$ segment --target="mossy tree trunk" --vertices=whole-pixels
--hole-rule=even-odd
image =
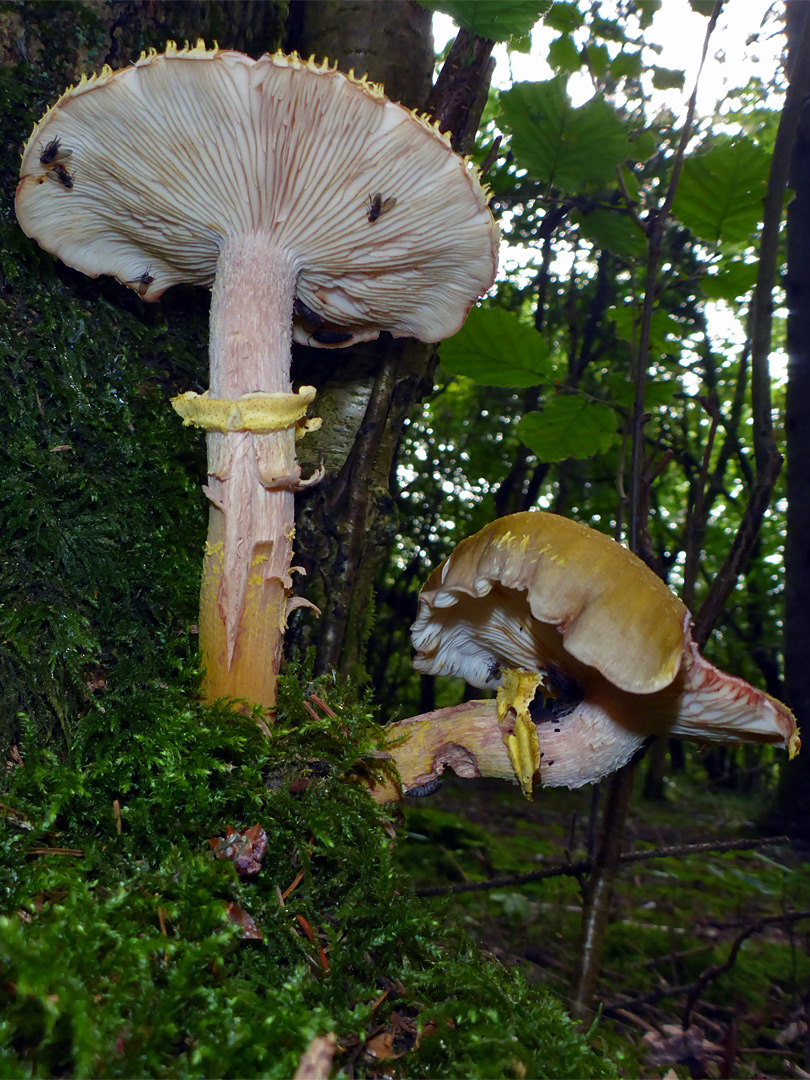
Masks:
[[[430,14],[410,0],[299,3],[202,0],[88,3],[21,3],[0,11],[0,55],[2,83],[3,205],[11,208],[18,175],[19,151],[33,125],[66,87],[107,64],[120,68],[148,48],[163,49],[167,41],[204,40],[257,55],[281,47],[335,60],[343,68],[383,83],[390,96],[410,107],[432,110],[462,152],[468,152],[490,79],[489,42],[462,40],[455,65],[436,87],[432,86],[433,53]],[[295,614],[288,634],[292,649],[316,645],[319,669],[362,672],[364,641],[370,629],[374,575],[397,530],[388,482],[402,426],[410,409],[431,389],[435,357],[432,345],[382,336],[380,341],[349,350],[297,349],[293,380],[318,386],[316,413],[325,418],[322,433],[303,442],[303,464],[325,464],[325,480],[297,500],[296,562],[308,572],[297,580],[299,591],[321,607],[321,619]],[[64,333],[73,321],[114,369],[115,352],[122,350],[161,375],[153,408],[170,416],[168,398],[177,391],[207,389],[208,296],[200,289],[174,288],[155,304],[147,304],[108,278],[92,281],[52,260],[23,237],[7,208],[3,225],[17,283],[7,286],[5,315],[9,356],[25,342],[24,361],[30,372],[44,370],[55,343],[41,312],[49,297],[59,298],[52,318]],[[67,673],[49,631],[37,639],[43,671],[48,673],[51,722],[67,723],[72,702],[81,701],[94,664],[106,670],[105,643],[114,639],[88,607],[87,621],[93,628],[93,647],[75,644],[75,659]],[[181,462],[182,484],[194,484],[198,503],[184,503],[185,529],[200,536],[196,567],[201,563],[206,503],[199,492],[205,475],[203,440],[184,433],[175,441],[191,451]],[[29,663],[13,656],[8,666],[16,671],[0,689],[9,716],[28,708],[28,690],[43,679],[16,673]],[[178,515],[179,507],[159,508],[148,484],[131,497],[153,514]],[[19,610],[31,600],[24,582],[7,606]],[[56,507],[56,487],[42,475],[41,491]],[[123,388],[118,398],[127,403],[138,392],[138,381]],[[6,554],[19,568],[28,558],[21,538],[22,556]],[[122,553],[119,578],[125,583],[131,576]],[[56,562],[48,589],[60,585]],[[149,598],[148,575],[137,596]],[[43,387],[34,385],[31,398],[39,402]],[[89,587],[76,577],[76,596]],[[86,386],[103,376],[90,370]],[[50,415],[55,417],[62,406],[54,399]],[[99,597],[105,588],[99,580],[93,596]],[[62,355],[67,357],[72,345],[65,339]],[[12,379],[9,394],[20,397]]]
[[[296,581],[296,591],[318,605],[320,619],[302,610],[293,616],[288,634],[290,648],[300,651],[314,644],[318,670],[337,669],[363,678],[364,643],[373,625],[372,585],[387,545],[393,542],[396,526],[388,479],[399,435],[409,408],[431,388],[431,346],[411,341],[394,341],[385,334],[379,341],[348,350],[294,349],[294,381],[316,384],[319,396],[312,411],[324,418],[322,430],[302,443],[300,457],[314,468],[321,462],[325,468],[324,482],[297,498],[296,561],[307,573]],[[432,82],[433,51],[430,13],[408,0],[384,0],[370,4],[361,0],[325,0],[315,3],[292,0],[285,47],[320,60],[327,58],[345,71],[383,84],[389,96],[411,108],[424,108]]]
[[[178,659],[193,665],[205,520],[203,439],[183,433],[168,398],[184,390],[207,387],[208,297],[202,289],[177,288],[153,305],[106,277],[93,281],[54,260],[23,235],[12,214],[22,147],[34,124],[66,88],[106,65],[122,67],[146,50],[200,37],[256,55],[280,47],[287,3],[126,1],[117,3],[79,2],[5,4],[0,12],[0,419],[5,433],[0,448],[0,531],[4,539],[0,560],[0,748],[16,742],[22,725],[43,742],[60,726],[67,737],[90,699],[108,685],[164,685],[179,678]]]

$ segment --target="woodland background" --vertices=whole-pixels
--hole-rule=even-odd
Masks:
[[[729,91],[713,116],[692,108],[684,70],[661,65],[651,31],[659,2],[437,2],[463,29],[442,57],[434,56],[429,10],[409,2],[97,2],[0,5],[2,128],[0,270],[1,451],[0,716],[5,757],[0,1041],[10,1075],[290,1075],[311,1038],[335,1032],[334,1068],[351,1075],[662,1075],[672,1062],[681,1077],[810,1074],[808,963],[810,756],[789,764],[768,748],[710,752],[659,743],[638,767],[593,791],[543,793],[530,805],[511,787],[457,782],[384,823],[345,779],[367,766],[382,723],[462,699],[468,687],[413,674],[408,632],[420,583],[459,540],[498,515],[543,506],[628,542],[691,607],[708,658],[790,703],[801,725],[810,714],[810,548],[810,220],[810,18],[803,0],[775,4],[754,20],[748,0],[683,4],[700,20],[690,49],[722,67],[714,41],[724,21],[750,21],[750,49],[777,36],[785,56]],[[205,525],[203,441],[180,427],[167,402],[177,391],[206,389],[207,295],[180,287],[151,306],[110,280],[91,281],[55,262],[21,234],[12,216],[20,146],[43,111],[82,74],[130,62],[142,49],[200,37],[256,55],[280,47],[331,59],[383,83],[391,97],[430,113],[484,169],[507,245],[500,281],[456,337],[436,347],[388,338],[339,353],[296,348],[294,379],[318,385],[322,433],[301,445],[327,479],[299,500],[296,561],[308,568],[301,590],[322,609],[320,620],[296,613],[288,636],[291,665],[278,732],[269,749],[232,717],[197,704],[196,602]],[[211,857],[206,841],[237,817],[268,828],[273,880],[246,883]],[[525,55],[541,18],[549,70],[509,86],[509,56]],[[256,919],[264,945],[248,944],[223,922],[224,901]],[[560,1018],[559,1001],[581,1016],[608,1018],[584,1036]],[[419,898],[455,885],[452,910]],[[621,869],[620,852],[669,852]],[[694,846],[731,841],[744,850],[702,855]],[[339,714],[312,721],[312,692]],[[470,941],[507,963],[482,961]]]

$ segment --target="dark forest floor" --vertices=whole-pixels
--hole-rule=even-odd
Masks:
[[[598,1030],[628,1077],[810,1077],[810,918],[760,924],[761,920],[810,909],[810,863],[786,845],[747,851],[658,858],[625,866],[618,876],[597,997],[606,1015]],[[399,858],[418,888],[523,874],[548,864],[586,858],[592,789],[576,792],[546,790],[529,803],[509,784],[451,779],[432,798],[408,801]],[[452,896],[472,937],[484,948],[522,969],[530,981],[550,988],[565,1001],[577,946],[581,906],[578,880],[568,876],[524,884],[516,883]],[[628,851],[757,836],[756,822],[765,809],[764,797],[708,788],[703,771],[695,763],[667,784],[667,800],[653,802],[634,797],[623,850]],[[753,928],[730,967],[699,989],[687,1031],[681,1027],[690,990],[713,965],[724,965],[738,936]]]

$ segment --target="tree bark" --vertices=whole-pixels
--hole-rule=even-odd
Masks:
[[[793,196],[787,211],[787,291],[788,311],[787,330],[788,378],[786,409],[787,488],[788,503],[785,560],[785,696],[805,732],[810,724],[810,666],[806,655],[810,633],[810,251],[806,245],[810,229],[810,106],[805,100],[792,157],[790,179]],[[810,756],[807,752],[782,767],[774,818],[789,834],[810,842]],[[808,6],[801,0],[789,0],[786,6],[789,53],[792,69]]]
[[[315,646],[317,671],[333,669],[365,680],[364,647],[373,626],[373,582],[396,530],[395,509],[388,481],[406,414],[431,390],[436,351],[430,343],[393,339],[384,333],[378,341],[337,352],[293,347],[293,382],[318,386],[315,410],[324,420],[323,428],[301,445],[301,464],[326,468],[323,483],[297,497],[295,561],[306,573],[296,579],[296,591],[321,609],[320,619],[302,610],[292,617],[287,637],[289,651],[296,654]],[[292,3],[285,47],[320,60],[327,57],[342,69],[383,84],[388,96],[409,106],[428,110],[451,136],[455,148],[467,153],[476,131],[491,76],[490,42],[460,34],[436,86],[431,90],[433,57],[430,13],[410,0],[323,0],[317,3]]]

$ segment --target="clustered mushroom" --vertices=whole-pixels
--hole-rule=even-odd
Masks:
[[[428,120],[387,99],[380,87],[292,55],[267,55],[257,59],[198,43],[195,48],[154,50],[126,69],[104,71],[68,90],[37,124],[24,150],[15,210],[23,230],[64,262],[89,275],[112,274],[149,302],[180,281],[212,287],[209,390],[182,394],[172,403],[185,421],[207,432],[209,521],[201,595],[200,633],[207,697],[233,696],[273,708],[287,615],[305,600],[291,597],[293,493],[319,476],[302,481],[294,440],[320,422],[304,419],[316,389],[304,385],[293,394],[290,376],[291,339],[328,348],[376,338],[381,330],[434,342],[458,331],[472,305],[494,280],[499,235],[476,172]]]
[[[447,560],[432,572],[422,591],[412,633],[418,672],[461,676],[474,687],[496,690],[496,698],[435,711],[390,726],[392,740],[406,738],[392,749],[405,792],[428,793],[446,765],[463,776],[515,776],[528,797],[535,785],[576,787],[596,781],[627,763],[651,736],[676,735],[704,743],[753,741],[781,746],[793,757],[801,747],[795,719],[785,705],[740,679],[724,673],[702,657],[690,634],[691,617],[687,608],[641,560],[607,536],[571,520],[544,512],[526,512],[499,519],[459,544]],[[375,797],[385,800],[398,795],[391,784],[380,787]]]

